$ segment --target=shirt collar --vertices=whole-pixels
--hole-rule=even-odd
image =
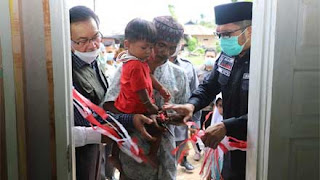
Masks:
[[[236,59],[238,59],[238,61],[250,60],[250,48],[246,50],[244,55],[242,57],[238,56],[240,55],[236,56]]]
[[[159,66],[156,67],[156,71],[158,69],[161,69],[167,66],[170,61],[168,59],[167,61]]]
[[[90,65],[82,60],[72,52],[72,57],[73,65],[76,66],[74,67],[79,69],[82,68],[84,66]],[[91,64],[91,66],[95,66],[97,62],[95,59]]]
[[[174,61],[171,63],[173,63],[179,66],[181,64],[180,60],[181,61],[179,57],[176,57]]]

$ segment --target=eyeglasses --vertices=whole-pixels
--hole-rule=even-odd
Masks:
[[[72,42],[80,46],[86,46],[92,42],[94,42],[99,43],[102,39],[103,36],[101,32],[97,32],[97,34],[95,36],[90,39],[82,39],[78,41],[71,40]]]
[[[232,31],[222,32],[214,32],[214,35],[220,39],[221,37],[226,38],[230,38],[231,37],[233,33],[237,32],[237,31],[246,29],[248,26],[246,27],[240,28],[236,30]]]

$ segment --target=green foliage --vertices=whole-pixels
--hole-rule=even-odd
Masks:
[[[196,38],[192,37],[191,37],[187,39],[187,44],[188,46],[187,47],[190,52],[194,51],[196,48],[198,44],[198,42]]]
[[[219,53],[221,52],[221,48],[220,43],[219,41],[216,41],[215,48],[216,52]]]
[[[200,55],[204,55],[205,51],[205,49],[203,48],[198,48],[197,51]]]
[[[178,18],[175,12],[175,6],[170,4],[168,6],[169,11],[171,15],[174,20],[178,20]]]

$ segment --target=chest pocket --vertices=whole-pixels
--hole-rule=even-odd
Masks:
[[[86,93],[91,95],[91,97],[94,93],[94,91],[93,93],[94,89],[92,85],[85,80],[83,79],[84,80],[79,83],[81,84],[83,89]]]
[[[219,76],[218,81],[221,86],[222,87],[223,87],[227,85],[229,80],[229,77],[224,75],[220,73],[219,72]]]
[[[75,83],[81,90],[84,96],[91,100],[94,103],[98,105],[104,96],[105,92],[99,81],[96,77],[93,70],[89,69],[83,69],[80,71],[73,71],[73,79]]]
[[[241,89],[244,91],[248,91],[249,85],[249,73],[244,73],[242,79]]]

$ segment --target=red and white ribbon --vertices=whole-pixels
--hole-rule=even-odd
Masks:
[[[73,88],[72,95],[73,93],[73,103],[83,117],[89,121],[93,129],[115,141],[121,150],[128,155],[140,163],[147,160],[142,150],[143,149],[138,148],[137,144],[133,141],[128,133],[121,123],[120,123],[112,116],[107,114],[104,109],[96,105],[89,100],[83,96]],[[105,126],[98,122],[94,116],[93,117],[92,110],[103,119],[109,126]],[[117,126],[116,127],[111,123],[106,120],[109,116]]]
[[[212,164],[218,169],[218,173],[217,175],[215,171],[213,172],[214,176],[215,177],[219,177],[220,180],[223,180],[220,169],[223,167],[220,167],[219,158],[229,151],[237,150],[246,151],[247,149],[247,142],[245,141],[239,140],[233,137],[229,136],[225,136],[225,138],[219,143],[217,148],[215,149],[214,149],[207,147],[207,150],[204,155],[204,161],[203,163],[199,174],[201,175],[203,179],[205,179],[210,175]],[[198,149],[203,150],[204,146],[201,137],[205,134],[205,130],[200,130],[195,122],[188,122],[186,123],[189,127],[194,126],[196,127],[196,132],[189,138],[183,141],[177,148],[172,151],[172,154],[176,154],[182,144],[187,143],[189,140],[194,146],[199,147],[201,147]],[[177,162],[181,162],[182,159],[189,149],[184,149],[186,150],[183,150]]]

